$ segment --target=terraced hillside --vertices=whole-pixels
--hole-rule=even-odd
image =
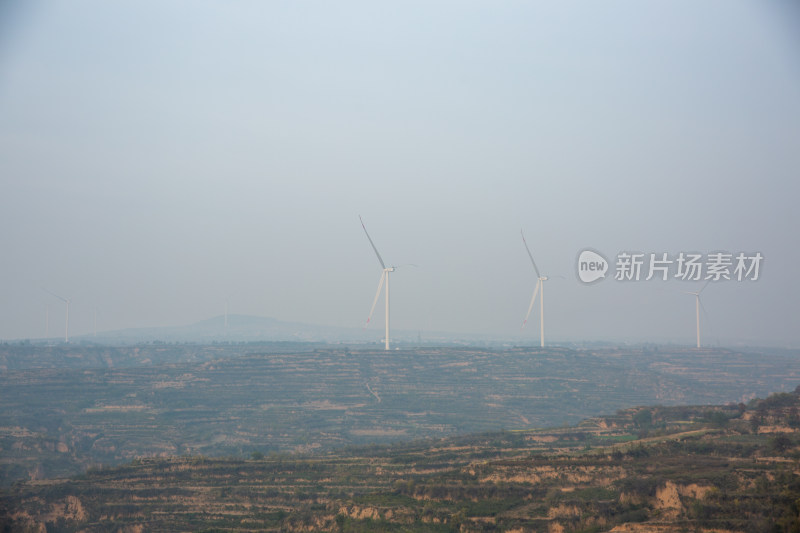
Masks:
[[[122,467],[94,470],[79,478],[21,483],[3,493],[3,527],[15,531],[245,531],[410,531],[677,532],[681,531],[736,532],[796,531],[800,524],[800,424],[798,395],[783,393],[745,405],[718,407],[663,407],[628,409],[610,417],[592,419],[572,428],[511,432],[444,439],[433,442],[364,448],[341,453],[299,457],[255,454],[249,459],[212,459],[200,456],[139,460]]]
[[[632,405],[739,402],[774,391],[791,391],[800,380],[800,359],[783,354],[754,354],[720,350],[633,350],[578,351],[563,348],[494,350],[455,348],[386,351],[352,351],[344,348],[288,353],[248,353],[233,358],[232,347],[181,347],[203,358],[218,352],[228,358],[185,363],[104,368],[44,368],[0,371],[0,486],[21,479],[46,479],[79,473],[91,466],[121,464],[138,458],[192,455],[247,457],[254,450],[265,454],[323,452],[346,446],[393,442],[478,432],[562,426]]]

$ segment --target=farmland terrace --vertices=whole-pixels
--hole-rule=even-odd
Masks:
[[[583,350],[518,348],[505,350],[450,348],[385,351],[338,348],[258,353],[258,346],[170,348],[202,359],[158,364],[115,366],[113,357],[130,357],[136,346],[103,351],[111,360],[104,366],[58,368],[55,363],[27,369],[4,369],[0,378],[0,486],[22,479],[39,480],[76,474],[91,466],[114,465],[146,457],[207,456],[247,457],[252,453],[322,453],[349,446],[426,439],[481,432],[564,426],[633,405],[736,404],[777,391],[792,391],[800,381],[800,362],[794,354],[782,352],[749,353],[716,349],[700,350],[676,348]],[[139,347],[138,355],[154,349]]]
[[[798,465],[800,460],[800,399],[796,393],[780,393],[745,405],[631,408],[568,428],[492,433],[306,455],[252,453],[249,458],[210,458],[202,456],[139,459],[120,467],[95,469],[72,479],[28,481],[0,491],[0,530],[23,531],[425,531],[612,532],[616,533],[747,532],[797,531],[800,526]]]

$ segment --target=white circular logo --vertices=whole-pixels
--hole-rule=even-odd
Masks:
[[[604,279],[608,268],[608,260],[598,252],[590,249],[584,249],[579,253],[577,261],[577,275],[580,281],[587,284],[595,282]]]

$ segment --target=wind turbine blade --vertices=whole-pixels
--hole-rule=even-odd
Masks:
[[[370,321],[377,303],[387,274],[385,270],[384,270],[381,276],[379,283],[373,303],[367,320],[364,326],[366,328]]]
[[[530,314],[534,305],[536,298],[538,294],[541,283],[541,280],[537,280],[537,281],[530,304],[521,329],[524,328],[528,320]]]
[[[362,228],[363,228],[368,239],[372,247],[375,252],[378,259],[381,265],[385,270],[386,266],[375,245],[368,233],[362,219],[360,215],[359,214],[359,218],[361,222]]]
[[[698,295],[703,292],[703,291],[708,285],[711,281],[710,279],[706,281],[706,282],[703,286],[696,294]]]
[[[521,231],[522,239],[533,266],[534,269],[537,275],[537,277],[541,277],[540,273],[536,265],[530,250],[525,239],[524,234],[521,229]]]
[[[43,287],[41,287],[42,289],[43,290],[49,294],[61,300],[66,303],[69,303],[69,301],[61,296],[58,295],[54,293]]]

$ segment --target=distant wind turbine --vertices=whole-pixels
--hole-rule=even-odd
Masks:
[[[700,309],[702,306],[705,314],[705,309],[700,299],[700,295],[703,291],[707,287],[711,280],[708,280],[702,287],[699,291],[694,292],[684,291],[686,294],[690,294],[695,296],[696,302],[696,347],[700,349]]]
[[[69,312],[70,300],[56,294],[46,289],[42,288],[44,291],[61,300],[66,303],[66,310],[65,333],[65,343],[69,343]]]
[[[535,272],[537,276],[537,281],[529,307],[522,326],[524,328],[534,305],[538,293],[539,294],[540,300],[540,343],[541,347],[544,347],[544,322],[543,283],[548,280],[548,276],[542,276],[540,273],[525,239],[524,234],[521,229],[522,240],[529,256]]]
[[[224,335],[227,336],[229,335],[230,315],[230,300],[232,296],[237,292],[235,291],[226,294],[224,298],[224,319],[223,323],[224,329]]]
[[[390,338],[389,334],[390,328],[389,299],[389,273],[394,272],[396,267],[387,267],[368,233],[360,215],[359,216],[362,227],[383,269],[371,310],[365,326],[369,324],[376,305],[380,295],[381,289],[385,282],[385,350],[390,350]]]

